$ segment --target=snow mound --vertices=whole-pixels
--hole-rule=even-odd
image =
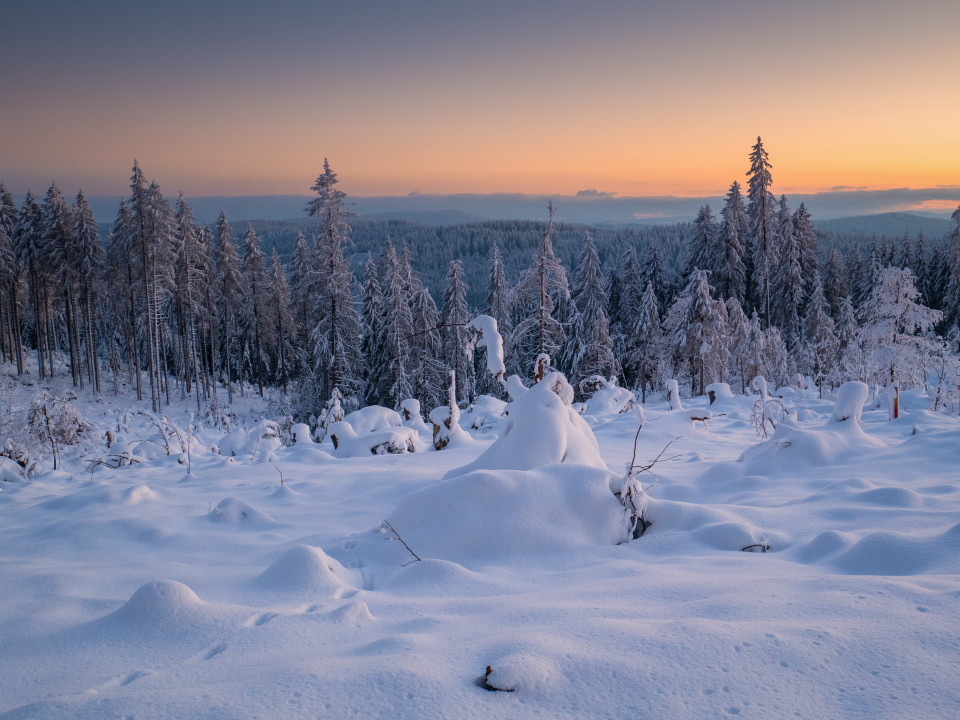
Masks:
[[[859,425],[861,420],[863,408],[868,396],[868,388],[865,383],[854,381],[843,383],[837,390],[834,410],[831,418],[832,422],[842,422],[849,419],[853,420],[855,424]]]
[[[865,433],[857,422],[845,423],[832,419],[822,428],[805,429],[786,423],[781,424],[769,439],[745,450],[737,461],[747,463],[748,472],[755,474],[776,474],[785,469],[795,470],[799,467],[828,466],[852,460],[886,446],[882,441]]]
[[[303,463],[310,465],[318,463],[334,462],[336,460],[333,455],[321,449],[318,443],[298,441],[296,445],[278,450],[276,454],[277,460],[281,459],[286,462]]]
[[[512,653],[490,664],[490,672],[486,675],[485,682],[490,688],[506,691],[527,691],[534,692],[546,690],[561,678],[561,674],[556,664],[550,659],[528,653]]]
[[[189,586],[173,580],[160,580],[143,584],[122,607],[110,614],[85,626],[99,641],[103,635],[116,635],[122,638],[142,639],[146,637],[158,641],[182,641],[185,636],[193,639],[222,632],[225,625],[239,622],[242,610],[235,606],[223,606],[202,601]]]
[[[401,415],[394,410],[379,406],[367,406],[346,415],[342,420],[348,423],[358,435],[362,435],[373,432],[401,426],[402,422]]]
[[[499,423],[507,407],[507,402],[488,395],[481,395],[461,414],[461,425],[478,430]]]
[[[133,506],[146,501],[152,501],[157,499],[156,495],[147,485],[139,485],[137,486],[128,488],[121,493],[122,504],[128,506]]]
[[[735,397],[728,383],[722,382],[718,382],[707,385],[705,389],[712,405],[718,401],[732,399]]]
[[[595,417],[620,414],[630,411],[636,404],[636,397],[633,392],[619,386],[616,378],[606,379],[598,375],[588,380],[597,388],[593,394],[584,404],[584,415]]]
[[[229,457],[255,456],[261,459],[268,459],[270,454],[282,447],[278,423],[265,419],[260,421],[250,428],[237,428],[225,434],[217,445],[220,454]]]
[[[343,606],[330,613],[330,616],[336,621],[342,624],[353,625],[361,625],[375,620],[366,603],[361,598],[354,598]]]
[[[467,567],[558,552],[588,545],[613,545],[625,540],[626,527],[623,508],[609,489],[611,472],[583,465],[564,464],[532,470],[477,471],[442,482],[406,496],[400,501],[388,521],[420,557],[447,560]]]
[[[432,434],[432,430],[424,421],[421,412],[421,406],[418,399],[408,398],[401,403],[401,413],[403,418],[402,422],[404,426],[416,430],[419,434],[424,435],[429,438]]]
[[[508,406],[505,426],[496,441],[472,463],[449,472],[445,477],[451,478],[480,469],[509,469],[524,470],[562,463],[578,464],[606,470],[606,465],[601,456],[596,438],[586,421],[572,408],[573,389],[561,373],[551,373]]]
[[[334,453],[335,457],[367,457],[371,455],[400,454],[425,450],[425,445],[414,428],[402,426],[398,421],[396,426],[362,433],[358,433],[350,423],[345,420],[332,424],[329,433],[335,446]]]
[[[298,423],[291,426],[291,434],[294,446],[304,444],[309,445],[314,443],[308,424]]]
[[[338,598],[351,587],[339,576],[347,571],[335,560],[329,557],[320,548],[302,545],[288,551],[256,578],[255,585],[261,589],[274,592]]]
[[[426,558],[419,562],[411,563],[387,582],[381,589],[399,595],[427,595],[431,597],[464,596],[476,597],[495,595],[500,592],[500,588],[490,583],[483,575],[469,570],[454,562],[431,558]]]
[[[231,497],[222,500],[207,516],[211,522],[242,526],[266,526],[275,525],[276,521],[267,514],[257,509],[245,501]]]

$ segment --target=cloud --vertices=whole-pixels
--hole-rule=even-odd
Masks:
[[[829,187],[828,191],[833,192],[864,192],[870,189],[868,186],[850,186],[841,185],[837,186]]]
[[[581,198],[613,198],[617,196],[617,193],[613,192],[601,191],[592,188],[590,189],[581,190],[576,193],[576,197]]]
[[[636,212],[638,213],[633,213],[633,217],[638,220],[657,219],[663,218],[664,214],[661,212],[656,212],[644,213]]]
[[[950,212],[957,208],[960,204],[957,200],[953,199],[930,199],[914,204],[908,209],[918,211],[941,212]]]

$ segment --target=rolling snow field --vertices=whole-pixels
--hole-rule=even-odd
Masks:
[[[900,418],[889,422],[886,402],[868,401],[861,420],[833,421],[834,399],[793,389],[783,399],[792,417],[763,440],[749,421],[756,396],[719,399],[704,422],[706,398],[684,399],[685,410],[671,410],[660,396],[648,402],[637,442],[637,463],[648,464],[675,438],[651,473],[642,473],[649,530],[626,542],[624,510],[615,494],[632,454],[639,420],[635,413],[586,415],[607,468],[570,462],[523,467],[524,450],[559,444],[556,408],[519,412],[512,442],[495,461],[485,453],[508,424],[504,417],[467,431],[438,453],[423,433],[420,451],[398,455],[339,456],[329,440],[280,447],[253,425],[268,408],[248,397],[238,402],[237,432],[196,423],[189,471],[178,449],[168,456],[156,427],[132,402],[105,393],[101,402],[81,398],[75,405],[91,426],[85,448],[63,449],[63,469],[0,482],[0,718],[820,718],[954,718],[960,716],[960,418],[931,412],[925,395],[905,393]],[[83,461],[104,450],[108,428],[142,461],[117,470]],[[3,411],[38,391],[7,377]],[[181,428],[189,426],[189,400],[165,409]]]

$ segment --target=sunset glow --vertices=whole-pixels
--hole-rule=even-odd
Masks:
[[[960,19],[960,5],[949,0],[782,3],[759,2],[713,3],[700,0],[663,8],[654,3],[606,2],[586,8],[574,3],[486,3],[472,9],[439,2],[355,3],[349,9],[322,2],[290,2],[267,8],[255,3],[166,3],[160,9],[109,2],[25,5],[4,10],[5,41],[0,46],[5,101],[0,106],[2,178],[13,191],[41,190],[52,180],[96,194],[122,194],[134,157],[163,186],[196,195],[304,193],[328,156],[350,194],[361,195],[477,192],[575,193],[587,187],[624,195],[702,195],[722,193],[734,179],[742,180],[749,148],[761,134],[774,162],[774,182],[785,192],[817,192],[840,186],[872,188],[956,186],[960,181],[960,96],[954,88],[960,62],[952,34]]]

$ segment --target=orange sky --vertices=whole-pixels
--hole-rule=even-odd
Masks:
[[[358,195],[479,192],[574,193],[587,187],[625,195],[721,195],[734,179],[743,180],[749,148],[761,134],[773,162],[778,192],[814,192],[837,186],[880,188],[960,185],[960,56],[955,39],[960,3],[944,0],[785,3],[773,0],[679,1],[668,7],[645,2],[551,3],[485,3],[483,8],[440,2],[357,2],[347,9],[322,2],[289,2],[263,9],[259,3],[170,4],[161,10],[104,1],[85,5],[55,1],[45,18],[36,7],[11,8],[0,56],[4,102],[0,104],[0,177],[14,192],[41,191],[55,178],[66,190],[82,186],[90,194],[124,193],[133,158],[169,192],[206,195],[306,193],[328,156],[347,193]]]

